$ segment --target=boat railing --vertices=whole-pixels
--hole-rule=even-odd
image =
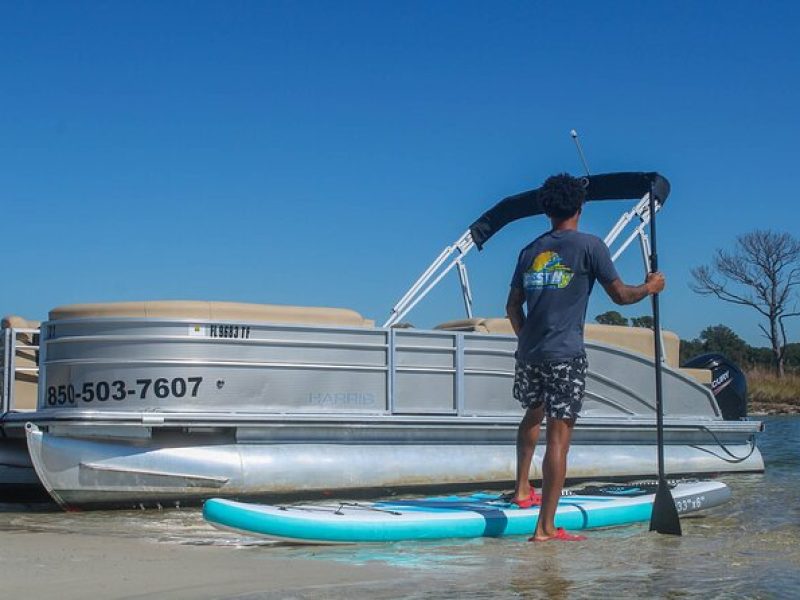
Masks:
[[[31,411],[36,410],[36,400],[39,372],[39,339],[40,333],[38,328],[23,328],[9,327],[0,330],[0,341],[2,345],[2,352],[0,370],[2,381],[0,388],[0,416],[13,411]]]
[[[332,419],[421,416],[485,418],[518,417],[520,407],[511,395],[516,339],[512,334],[487,334],[479,331],[431,330],[265,323],[229,325],[230,331],[247,330],[246,338],[231,339],[214,337],[210,325],[181,319],[104,317],[67,320],[47,323],[42,337],[39,417],[88,418],[113,415],[115,419],[184,421],[183,414],[218,419],[285,416]],[[638,352],[589,339],[590,364],[596,365],[589,378],[587,410],[596,415],[652,415],[650,357]],[[712,395],[701,383],[672,368],[664,368],[668,404],[674,414],[716,417],[718,412]],[[623,360],[624,367],[611,371],[603,366]]]

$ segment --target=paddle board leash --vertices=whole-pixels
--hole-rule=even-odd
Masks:
[[[653,294],[652,301],[654,328],[654,355],[656,399],[657,435],[658,459],[658,484],[654,500],[649,531],[656,531],[661,534],[682,535],[680,521],[675,503],[665,477],[662,370],[662,351],[660,341],[661,332],[659,302],[659,294]],[[649,193],[650,235],[651,252],[650,257],[650,270],[654,273],[658,271],[658,264],[656,238],[656,200],[653,180],[651,180]]]

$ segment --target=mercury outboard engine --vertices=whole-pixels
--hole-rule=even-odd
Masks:
[[[682,366],[689,368],[709,369],[712,373],[712,379],[711,388],[720,409],[725,420],[738,420],[747,416],[747,384],[745,375],[734,363],[721,354],[715,353],[708,353],[694,357]]]

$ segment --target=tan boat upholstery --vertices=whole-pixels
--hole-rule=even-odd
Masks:
[[[645,328],[605,325],[589,323],[585,325],[584,334],[586,339],[602,343],[607,345],[620,347],[653,358],[654,354],[653,330]],[[503,334],[514,334],[508,318],[474,318],[446,322],[434,328],[443,330]],[[679,365],[680,339],[674,332],[662,330],[665,357],[667,364],[676,369]],[[711,371],[704,369],[679,369],[702,383],[711,383]]]
[[[510,321],[506,318],[473,318],[459,320],[449,321],[436,326],[435,329],[454,331],[477,332],[483,333],[510,334],[514,334]]]
[[[79,318],[164,318],[256,322],[282,323],[358,327],[374,327],[374,321],[365,318],[355,311],[348,309],[320,307],[310,307],[207,301],[163,300],[161,301],[142,301],[67,305],[55,308],[49,312],[49,320],[59,320]]]
[[[7,315],[2,318],[0,325],[3,329],[10,328],[33,329],[38,329],[40,326],[40,321],[30,320],[24,318],[16,315]]]
[[[619,346],[650,357],[654,358],[654,338],[653,331],[647,328],[594,324],[586,324],[584,332],[585,338],[612,346]],[[677,334],[670,331],[662,330],[663,350],[667,364],[673,367],[679,367],[679,350],[680,340]]]
[[[712,372],[710,369],[688,368],[680,368],[679,371],[684,374],[688,376],[692,377],[702,384],[706,384],[710,386],[713,380],[712,376]]]
[[[35,409],[37,402],[38,376],[35,371],[22,371],[18,369],[31,369],[37,367],[37,354],[35,350],[18,347],[15,353],[15,365],[17,369],[14,380],[13,404],[12,409],[17,410],[21,409],[26,410]],[[30,320],[14,315],[10,315],[2,318],[0,325],[3,329],[38,329],[40,325],[39,321]],[[17,332],[16,339],[17,346],[21,345],[26,346],[38,344],[32,333]]]

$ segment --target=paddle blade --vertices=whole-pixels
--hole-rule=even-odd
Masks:
[[[650,531],[657,531],[657,533],[681,536],[682,534],[679,516],[671,493],[665,481],[660,481],[657,490],[654,501],[650,524]]]

